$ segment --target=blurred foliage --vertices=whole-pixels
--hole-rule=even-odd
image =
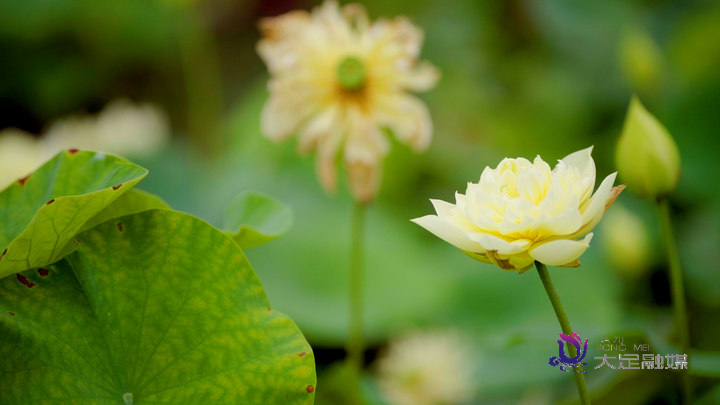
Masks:
[[[457,328],[471,337],[477,348],[477,397],[479,403],[554,403],[573,398],[574,388],[566,374],[547,368],[557,334],[555,317],[534,271],[521,276],[476,263],[408,221],[432,211],[427,198],[452,199],[454,191],[479,178],[482,169],[507,156],[542,157],[549,162],[593,143],[599,179],[615,170],[614,151],[631,95],[635,92],[675,138],[684,162],[678,190],[671,199],[686,279],[694,348],[720,352],[720,273],[717,268],[720,239],[720,158],[720,113],[720,3],[708,1],[495,1],[365,0],[371,17],[407,15],[426,32],[423,57],[437,65],[444,75],[436,89],[422,96],[432,112],[435,128],[432,147],[420,156],[397,144],[385,162],[381,197],[368,213],[366,322],[368,338],[376,349],[407,328],[436,326]],[[309,1],[182,1],[0,0],[0,75],[0,127],[14,126],[37,134],[52,121],[73,112],[93,112],[113,98],[124,97],[158,103],[168,111],[175,134],[174,143],[156,156],[139,160],[153,174],[142,184],[174,206],[220,225],[224,204],[242,189],[257,189],[291,206],[296,222],[286,235],[271,244],[247,251],[273,304],[296,320],[316,350],[320,373],[338,358],[346,333],[350,200],[343,186],[337,196],[325,196],[314,175],[312,158],[298,156],[292,142],[276,145],[261,137],[258,114],[267,97],[265,71],[254,51],[259,18],[317,4]],[[550,269],[573,325],[582,337],[621,336],[632,331],[675,338],[671,326],[669,290],[653,205],[624,192],[619,201],[648,228],[651,257],[644,272],[628,280],[602,237],[595,239],[578,269]],[[672,373],[619,370],[588,373],[588,383],[599,403],[647,403],[657,400],[672,402],[678,395]],[[696,380],[699,397],[717,398],[717,379],[706,377]],[[318,404],[323,403],[323,375],[319,375]],[[378,395],[369,378],[368,392]]]

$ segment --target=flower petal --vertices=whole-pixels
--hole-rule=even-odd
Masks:
[[[407,94],[383,97],[378,99],[374,115],[378,124],[382,127],[391,129],[397,139],[407,144],[417,151],[426,149],[430,144],[433,128],[432,122],[429,111],[426,105],[416,97]]]
[[[261,113],[261,126],[263,134],[268,138],[274,141],[280,141],[290,137],[298,128],[299,124],[308,114],[307,108],[295,109],[281,97],[272,95],[264,106]]]
[[[593,145],[589,147],[568,155],[561,160],[565,165],[578,168],[581,176],[584,189],[583,190],[583,194],[580,199],[581,202],[588,198],[592,193],[595,184],[596,172],[594,161],[592,158],[591,153],[593,149]]]
[[[513,255],[525,251],[530,242],[530,241],[522,239],[514,240],[510,242],[504,240],[496,236],[487,233],[473,232],[469,232],[467,237],[471,240],[479,243],[484,249],[489,251],[491,250],[496,252],[501,255]]]
[[[581,206],[583,225],[578,231],[571,235],[571,237],[580,237],[585,235],[593,229],[600,221],[604,213],[606,205],[613,194],[613,184],[617,176],[617,171],[607,176],[602,182],[593,196]]]
[[[404,75],[400,76],[399,80],[399,84],[410,90],[418,92],[426,91],[432,89],[440,78],[440,72],[435,66],[428,62],[421,62],[407,71]]]
[[[311,118],[300,130],[298,136],[298,146],[301,152],[306,153],[313,149],[317,144],[320,139],[330,136],[333,126],[337,126],[339,118],[338,109],[333,106],[328,108]]]
[[[452,212],[456,207],[455,205],[445,201],[441,200],[434,199],[430,199],[431,202],[437,214],[441,218],[447,218],[452,216]]]
[[[557,266],[561,266],[577,260],[589,246],[593,234],[591,232],[582,240],[561,239],[543,243],[537,244],[529,249],[529,254],[536,260],[547,265]]]
[[[453,225],[435,215],[427,215],[423,217],[412,219],[411,221],[419,225],[445,241],[457,247],[462,250],[470,252],[485,252],[481,245],[468,239],[465,233]]]

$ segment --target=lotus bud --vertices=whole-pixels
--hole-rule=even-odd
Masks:
[[[616,158],[620,176],[630,190],[643,197],[656,198],[669,194],[676,188],[680,173],[680,157],[677,145],[665,127],[653,116],[646,110],[637,97],[633,97],[629,107],[623,130],[616,149]]]
[[[633,88],[639,91],[651,91],[656,90],[661,81],[663,73],[663,61],[661,51],[657,45],[647,33],[636,29],[625,31],[621,39],[619,51],[620,66],[625,76]]]

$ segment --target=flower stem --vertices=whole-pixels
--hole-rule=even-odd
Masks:
[[[669,269],[669,274],[675,321],[680,335],[680,343],[683,354],[689,354],[690,346],[689,330],[685,296],[681,267],[679,257],[675,243],[671,219],[669,203],[667,198],[661,198],[656,202],[658,203],[661,229],[668,261]],[[689,372],[684,372],[682,376],[683,392],[683,403],[688,404],[692,403],[692,388],[690,376]]]
[[[556,291],[551,279],[548,271],[545,265],[536,260],[535,265],[541,280],[553,307],[563,333],[568,335],[572,335],[572,329],[559,296]],[[583,373],[579,372],[574,372],[575,381],[582,404],[586,405],[590,404],[590,398]],[[571,357],[575,357],[577,353],[573,345],[567,344]]]
[[[353,396],[353,402],[360,403],[360,395],[359,388],[360,376],[364,361],[363,318],[363,289],[364,279],[363,275],[364,263],[364,234],[366,205],[357,201],[354,206],[351,235],[350,268],[350,287],[349,337],[347,347],[347,359],[350,371]]]

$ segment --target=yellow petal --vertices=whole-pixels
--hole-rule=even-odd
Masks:
[[[613,184],[617,175],[617,171],[607,176],[600,185],[594,195],[585,204],[580,210],[584,210],[582,214],[583,226],[575,233],[570,236],[574,237],[580,237],[585,235],[593,229],[599,222],[604,214],[606,205],[611,197],[613,196]]]
[[[529,254],[536,260],[547,265],[560,266],[573,262],[579,258],[589,246],[593,234],[591,233],[581,240],[561,239],[535,245],[529,249]]]
[[[409,95],[397,95],[390,97],[385,97],[378,101],[378,105],[374,114],[378,124],[382,127],[391,129],[396,138],[402,142],[407,144],[417,151],[426,149],[430,144],[433,126],[429,111],[426,105],[416,97]]]
[[[593,160],[591,154],[594,146],[591,146],[582,150],[572,153],[560,160],[565,164],[571,167],[575,167],[579,170],[583,184],[584,189],[580,199],[581,202],[590,197],[595,184],[596,172],[596,168]]]
[[[471,240],[477,242],[486,250],[491,250],[496,252],[501,255],[513,255],[525,251],[530,241],[521,239],[509,242],[490,234],[475,232],[469,232],[467,237]]]
[[[412,219],[411,221],[421,226],[438,237],[462,250],[470,252],[485,252],[481,245],[468,239],[465,233],[453,225],[435,215],[427,215],[423,217]]]

